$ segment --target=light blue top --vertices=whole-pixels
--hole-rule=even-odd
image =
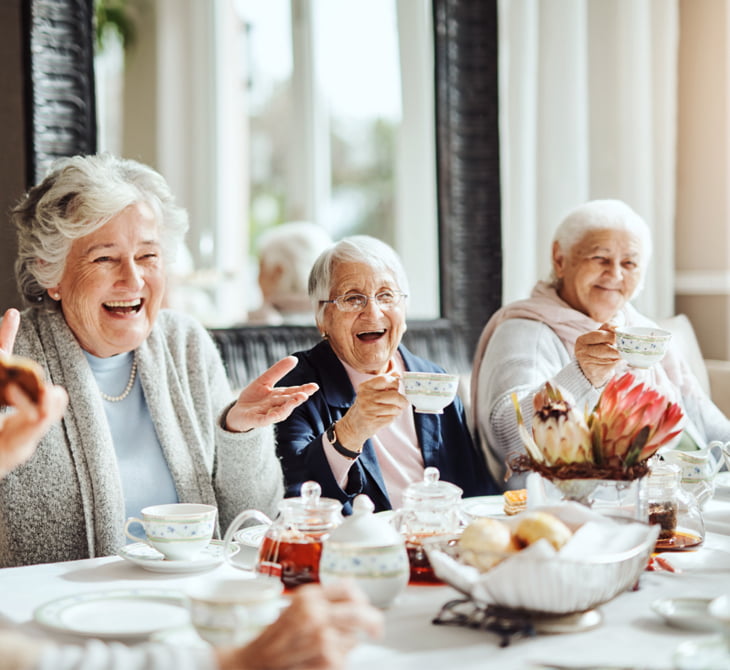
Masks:
[[[179,502],[172,475],[155,430],[138,375],[137,374],[132,389],[124,400],[117,402],[103,401],[107,419],[110,427],[123,488],[126,517],[140,517],[142,508],[153,505]],[[99,358],[84,352],[100,390],[111,396],[121,395],[129,380],[133,359],[133,351],[106,358]],[[138,525],[132,525],[130,531],[142,533]]]

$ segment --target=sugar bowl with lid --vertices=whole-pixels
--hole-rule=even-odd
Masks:
[[[366,494],[360,494],[353,500],[353,512],[340,526],[333,530],[323,544],[319,570],[320,581],[325,584],[344,578],[354,580],[361,588],[375,607],[387,608],[407,586],[410,572],[404,537],[382,516],[373,514],[374,504]]]
[[[300,497],[283,499],[279,504],[279,513],[274,521],[258,510],[247,510],[240,513],[229,526],[224,538],[224,553],[227,561],[235,566],[235,562],[230,559],[228,549],[243,524],[253,520],[268,526],[259,549],[254,570],[261,574],[280,577],[285,586],[294,587],[306,583],[319,581],[319,565],[323,542],[332,530],[342,523],[342,505],[338,500],[321,497],[321,486],[312,480],[302,484]]]
[[[440,582],[434,574],[427,556],[427,547],[455,542],[468,521],[461,511],[462,488],[445,481],[440,481],[440,471],[434,467],[427,467],[424,471],[424,480],[409,485],[403,493],[403,507],[396,512],[392,523],[404,537],[410,564],[410,582]]]

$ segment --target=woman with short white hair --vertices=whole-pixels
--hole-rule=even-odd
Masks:
[[[517,396],[527,426],[532,422],[534,394],[547,382],[567,389],[575,399],[578,408],[593,407],[607,381],[626,367],[617,350],[615,329],[620,326],[657,326],[628,302],[641,290],[652,251],[651,235],[645,221],[625,203],[617,200],[596,200],[581,205],[569,213],[556,230],[552,245],[552,273],[550,282],[539,281],[528,298],[504,306],[489,319],[477,346],[472,377],[472,403],[478,437],[493,476],[508,488],[521,488],[526,474],[512,474],[508,466],[514,457],[524,452],[512,399],[513,393]],[[644,379],[682,407],[687,419],[682,440],[683,447],[705,446],[710,440],[730,441],[730,423],[707,396],[679,352],[671,345],[661,363],[646,371]]]
[[[280,382],[294,385],[305,379],[317,383],[320,390],[277,426],[277,448],[284,472],[287,495],[297,495],[303,481],[314,480],[320,483],[323,495],[343,501],[345,513],[350,511],[353,498],[363,492],[373,500],[376,511],[401,507],[404,491],[410,483],[423,480],[425,467],[437,466],[442,479],[462,487],[465,496],[484,495],[497,490],[487,472],[482,455],[475,448],[468,429],[463,406],[458,397],[439,414],[415,414],[401,389],[403,371],[443,372],[440,365],[413,355],[401,342],[406,326],[406,300],[409,289],[406,274],[396,251],[376,238],[361,235],[344,238],[320,255],[310,273],[309,292],[323,341],[308,351],[295,353],[299,365]]]

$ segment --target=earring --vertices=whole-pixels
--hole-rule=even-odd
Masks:
[[[60,299],[60,293],[58,292],[56,292],[52,294],[52,298],[56,300]]]

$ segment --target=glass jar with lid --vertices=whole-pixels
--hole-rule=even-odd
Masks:
[[[403,493],[403,507],[396,511],[393,523],[405,538],[411,573],[410,582],[438,582],[428,561],[426,546],[455,542],[467,521],[461,510],[462,489],[454,484],[439,480],[440,472],[436,467],[427,467],[424,471],[424,480],[409,485]]]
[[[695,548],[704,542],[705,532],[701,509],[695,497],[681,487],[681,470],[677,465],[657,460],[651,464],[644,491],[649,524],[661,525],[661,530],[656,545],[656,551],[669,551]]]
[[[317,482],[307,481],[302,484],[300,497],[288,498],[281,501],[278,507],[279,513],[273,521],[258,510],[245,510],[238,515],[229,526],[224,539],[224,555],[230,564],[236,565],[231,559],[230,545],[244,523],[254,521],[268,526],[258,551],[255,567],[257,573],[279,577],[287,587],[295,587],[305,583],[319,581],[318,574],[322,544],[332,530],[342,523],[341,503],[337,500],[321,496],[321,487]]]

